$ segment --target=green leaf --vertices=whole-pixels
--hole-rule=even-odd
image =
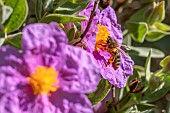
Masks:
[[[22,33],[21,32],[14,34],[10,35],[9,34],[5,40],[5,44],[11,45],[19,49],[21,49],[21,43]]]
[[[2,46],[5,40],[5,38],[1,38],[0,36],[0,46]]]
[[[137,107],[139,111],[144,111],[152,109],[158,107],[156,105],[144,103],[139,103],[141,104],[136,104]]]
[[[44,11],[52,13],[53,11],[53,7],[54,9],[53,4],[54,4],[53,0],[45,0],[44,3]]]
[[[44,13],[43,4],[43,0],[36,0],[35,11],[36,17],[38,21],[41,19]]]
[[[162,82],[163,84],[162,77],[163,76],[155,76],[155,74],[151,74],[149,81],[149,86],[151,93],[154,93],[159,86],[161,86]]]
[[[148,32],[147,31],[146,39],[147,41],[152,42],[159,40],[167,35],[170,35],[170,32],[168,32],[157,30],[152,30]]]
[[[50,14],[46,16],[40,20],[40,22],[49,23],[53,21],[60,23],[71,22],[75,22],[87,20],[87,17],[78,15],[70,15],[56,14]]]
[[[149,82],[151,75],[150,69],[151,61],[152,48],[149,52],[148,56],[145,63],[145,77],[147,82],[149,83]]]
[[[164,82],[165,82],[162,87],[158,88],[157,91],[156,91],[153,93],[150,92],[150,89],[149,89],[144,93],[145,97],[144,95],[144,100],[148,102],[153,102],[158,100],[166,95],[168,91],[169,93],[170,89],[170,76],[165,76],[164,78]]]
[[[67,2],[61,6],[57,8],[56,8],[54,12],[60,14],[74,14],[82,10],[87,6],[90,1],[88,0],[84,1],[80,1],[75,3],[69,2]]]
[[[154,26],[157,30],[166,31],[170,31],[170,26],[163,23],[156,22],[155,21]]]
[[[148,27],[146,23],[142,22],[132,22],[128,21],[126,24],[129,32],[130,32],[131,35],[134,40],[141,43],[144,41],[146,34],[148,31]]]
[[[54,0],[54,2],[56,5],[54,9],[55,9],[61,6],[70,0]]]
[[[8,6],[13,8],[13,11],[9,19],[8,20],[5,25],[5,32],[7,33],[12,32],[20,28],[21,26],[24,22],[28,14],[28,9],[27,0],[4,0],[4,4]]]
[[[166,57],[160,62],[160,66],[162,67],[165,67],[166,66],[169,61],[170,63],[170,55]]]
[[[161,61],[160,64],[163,68],[163,72],[167,74],[170,74],[170,55],[168,56]]]
[[[97,90],[95,92],[88,94],[88,97],[92,103],[94,105],[103,100],[110,90],[111,88],[111,84],[106,80],[102,78],[101,79],[97,87]]]
[[[5,5],[1,5],[3,6],[0,6],[0,20],[1,24],[4,24],[8,19],[13,11],[14,10],[10,7]]]
[[[0,33],[0,46],[2,46],[5,40],[5,33],[1,32]]]
[[[148,24],[152,25],[153,24],[156,22],[160,22],[164,20],[165,16],[165,3],[166,2],[162,1],[158,3],[157,3],[155,8],[153,10],[151,14],[147,20]]]
[[[69,42],[74,39],[75,30],[76,29],[72,28],[67,32],[67,36],[69,40]]]
[[[163,58],[165,55],[163,52],[157,49],[153,48],[143,47],[139,47],[129,46],[130,49],[133,50],[132,52],[128,52],[132,55],[134,55],[144,57],[148,57],[147,54],[147,52],[148,54],[151,49],[152,49],[152,53],[151,57],[154,58]],[[135,54],[135,52],[133,53],[133,51],[137,51],[136,52]]]
[[[154,7],[155,3],[153,2],[154,3],[150,4],[143,8],[139,10],[130,17],[129,21],[136,22],[146,22],[146,21],[148,17],[148,14],[149,16],[152,11]]]

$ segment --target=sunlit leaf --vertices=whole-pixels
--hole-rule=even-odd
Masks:
[[[128,21],[126,24],[129,32],[130,32],[131,35],[134,40],[141,43],[144,41],[146,34],[148,31],[148,27],[146,23],[142,22],[132,22]]]
[[[40,20],[40,22],[49,23],[53,21],[60,23],[71,22],[76,22],[80,21],[87,20],[87,17],[78,15],[70,15],[56,14],[50,14],[46,16]]]
[[[24,22],[28,14],[28,9],[27,0],[4,0],[4,4],[8,6],[13,8],[13,11],[10,17],[6,23],[5,26],[5,32],[12,32],[20,28]]]
[[[164,20],[165,16],[165,3],[166,2],[162,1],[158,3],[157,3],[155,7],[152,12],[147,21],[149,25],[150,24],[151,25],[155,23],[156,22],[160,22]]]
[[[169,61],[170,63],[170,55],[166,57],[160,62],[160,66],[165,67],[166,66]]]
[[[111,88],[111,84],[106,80],[102,78],[101,79],[97,87],[97,90],[95,92],[88,94],[88,97],[92,103],[94,105],[101,101],[102,100],[103,100],[110,90]]]
[[[170,74],[170,55],[168,56],[161,61],[160,64],[163,68],[163,72],[167,74]]]
[[[154,22],[154,26],[157,30],[166,31],[170,31],[170,26],[166,24],[157,22],[155,24]]]
[[[150,68],[151,64],[151,60],[152,48],[149,52],[148,56],[145,63],[145,77],[147,82],[149,83],[149,82],[151,75]]]
[[[146,39],[147,41],[152,42],[159,40],[167,35],[170,35],[170,32],[168,32],[157,30],[152,30],[148,32],[147,31]]]

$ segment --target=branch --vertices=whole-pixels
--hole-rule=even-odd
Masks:
[[[94,17],[96,15],[96,11],[98,7],[99,3],[99,0],[96,0],[94,4],[93,10],[91,12],[89,20],[85,30],[83,33],[82,35],[81,33],[80,40],[74,44],[72,45],[76,45],[82,41],[82,40],[89,30],[90,27]]]

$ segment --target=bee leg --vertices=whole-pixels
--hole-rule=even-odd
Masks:
[[[113,63],[115,59],[115,57],[113,56],[111,56],[106,64],[106,66],[107,66]]]

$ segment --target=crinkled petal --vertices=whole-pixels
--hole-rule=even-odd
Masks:
[[[66,46],[63,51],[63,62],[65,62],[64,66],[61,70],[60,72],[61,84],[60,86],[65,90],[72,92],[76,92],[87,93],[93,92],[95,90],[100,78],[100,71],[92,55],[78,47],[68,46]]]
[[[24,61],[23,62],[22,54],[18,52],[19,51],[15,48],[10,46],[2,46],[0,49],[0,66],[10,66],[19,72],[22,73],[23,76],[28,76],[28,73],[27,68]]]
[[[52,104],[56,107],[56,113],[93,113],[92,108],[92,106],[90,102],[86,96],[82,94],[76,93],[72,93],[64,91],[60,89],[59,89],[54,93],[52,93],[51,97],[50,95],[50,100]]]
[[[133,75],[133,67],[134,63],[130,56],[126,54],[124,54],[126,55],[122,54],[122,62],[121,60],[122,64],[122,67],[126,76],[130,76]]]
[[[122,36],[121,26],[117,23],[117,19],[114,9],[109,6],[103,10],[102,11],[100,15],[99,22],[100,24],[106,26],[110,33],[110,37],[115,39],[119,44],[122,44],[123,34]]]
[[[57,72],[60,68],[61,67],[63,66],[62,59],[61,55],[59,56],[46,52],[38,53],[40,54],[35,54],[29,51],[28,51],[26,52],[25,52],[24,56],[23,56],[26,63],[29,71],[31,74],[34,73],[35,69],[39,66],[42,66],[51,67],[51,66],[56,68],[56,70]],[[62,53],[60,52],[59,52],[60,54]]]
[[[0,69],[0,92],[1,94],[8,93],[12,91],[14,91],[18,89],[22,84],[26,84],[27,82],[26,78],[25,77],[20,74],[22,73],[20,73],[12,67],[10,66],[1,66]]]
[[[0,109],[2,112],[3,113],[57,113],[55,112],[55,108],[49,101],[47,95],[42,95],[34,96],[32,93],[30,88],[28,87],[22,87],[16,91],[10,92],[12,93],[7,93],[3,95],[2,95],[0,103]]]
[[[40,23],[42,24],[31,24],[25,27],[23,31],[22,45],[22,49],[25,51],[28,50],[33,52],[34,53],[41,53],[43,51],[48,51],[54,53],[58,50],[56,49],[60,49],[62,48],[58,48],[59,43],[67,43],[68,41],[66,34],[64,33],[62,29],[60,29],[56,23],[52,23],[48,24]]]

